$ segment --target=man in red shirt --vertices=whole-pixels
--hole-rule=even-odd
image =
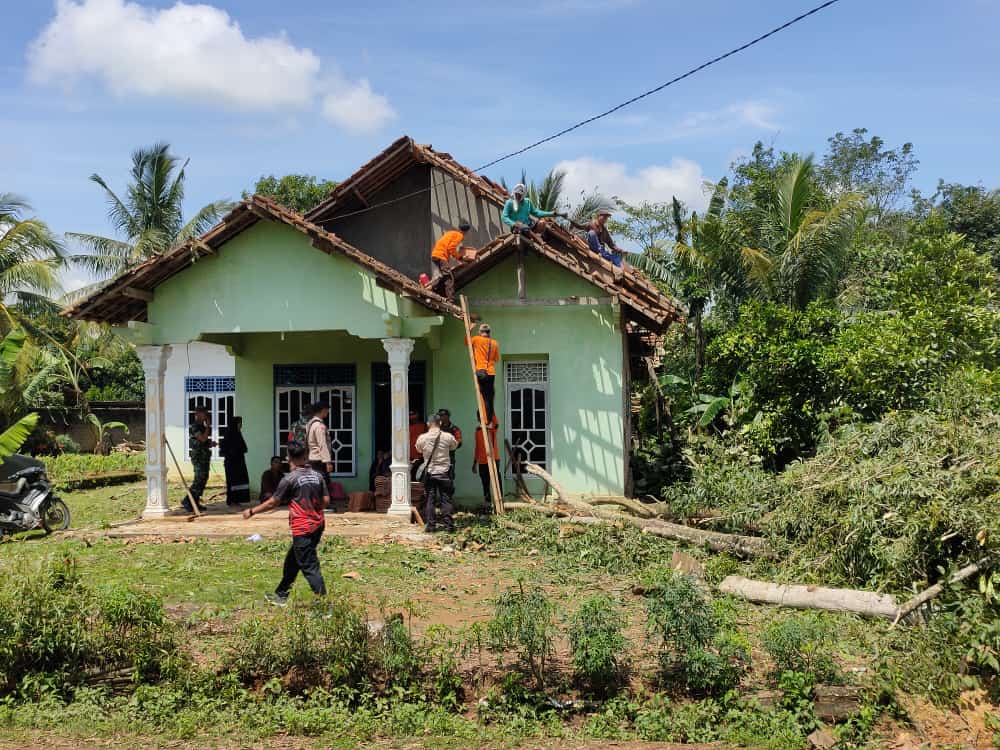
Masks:
[[[282,478],[272,496],[255,507],[247,509],[242,515],[246,519],[277,506],[285,499],[289,503],[289,524],[292,536],[292,542],[284,561],[282,578],[274,593],[265,595],[268,601],[278,606],[286,606],[289,592],[300,570],[315,594],[319,596],[326,594],[325,584],[321,572],[317,549],[325,527],[324,512],[330,501],[329,490],[323,476],[307,464],[307,447],[295,440],[287,445],[288,460],[293,469]]]

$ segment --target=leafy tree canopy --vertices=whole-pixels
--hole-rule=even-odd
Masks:
[[[337,181],[319,179],[315,176],[300,174],[289,174],[279,178],[273,175],[261,176],[255,184],[251,192],[243,191],[243,199],[249,198],[251,194],[266,196],[289,209],[305,214],[323,200],[338,185]]]

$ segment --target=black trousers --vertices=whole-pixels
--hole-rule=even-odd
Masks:
[[[450,531],[454,530],[453,512],[454,508],[452,500],[454,492],[454,483],[448,476],[426,476],[425,481],[425,509],[424,518],[427,529],[433,530],[439,522]],[[440,504],[440,515],[437,511],[437,504]]]
[[[485,506],[489,510],[493,510],[492,497],[490,484],[489,467],[488,463],[480,463],[478,466],[479,475],[482,483]],[[502,478],[500,472],[499,463],[495,462],[497,469],[498,484],[502,494]]]
[[[321,573],[318,555],[318,547],[325,527],[321,526],[309,535],[293,536],[291,545],[285,557],[283,568],[283,576],[274,593],[286,598],[300,570],[306,579],[315,595],[326,595],[325,583]]]
[[[495,385],[495,374],[493,375],[486,375],[478,378],[479,391],[483,399],[486,411],[487,422],[491,423],[494,417]]]

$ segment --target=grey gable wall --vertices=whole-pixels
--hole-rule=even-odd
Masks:
[[[486,199],[476,197],[470,189],[447,173],[425,165],[416,165],[379,193],[368,198],[373,205],[416,193],[393,204],[342,219],[335,218],[323,223],[325,227],[356,247],[414,279],[430,270],[430,253],[435,242],[462,219],[468,219],[472,227],[466,236],[465,244],[477,247],[483,247],[502,232],[501,208]]]

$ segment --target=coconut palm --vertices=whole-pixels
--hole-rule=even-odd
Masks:
[[[53,305],[50,298],[61,291],[57,272],[67,261],[59,241],[41,220],[29,216],[32,208],[21,198],[9,193],[0,193],[0,315],[5,328],[13,328],[19,315],[34,312]]]
[[[772,268],[765,280],[765,296],[802,310],[809,302],[832,293],[846,265],[846,256],[864,209],[864,198],[852,192],[832,200],[821,188],[811,156],[794,161],[778,183],[776,193],[770,204],[757,207],[753,231],[756,252],[770,260]]]
[[[178,158],[170,154],[168,143],[158,143],[151,147],[137,150],[132,154],[131,180],[124,198],[118,196],[101,176],[95,173],[89,178],[103,190],[109,206],[108,215],[118,239],[89,234],[67,233],[69,237],[82,244],[91,253],[73,257],[75,261],[101,277],[115,275],[186,240],[199,236],[214,224],[233,205],[227,201],[215,201],[204,206],[188,221],[184,222],[182,207],[187,159],[181,164]]]

